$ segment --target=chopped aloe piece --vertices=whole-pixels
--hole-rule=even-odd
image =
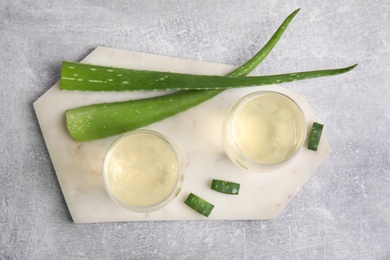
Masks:
[[[309,149],[315,151],[317,151],[319,143],[321,138],[323,127],[323,125],[319,123],[315,122],[314,122],[312,126],[312,127],[309,139],[308,148]]]
[[[192,193],[190,193],[186,200],[183,202],[187,205],[192,208],[192,209],[205,216],[208,217],[212,211],[214,207],[214,205],[210,203],[196,195]]]
[[[217,180],[213,179],[211,183],[211,187],[210,188],[214,190],[222,193],[234,195],[238,195],[240,187],[240,184],[238,183],[221,180]]]

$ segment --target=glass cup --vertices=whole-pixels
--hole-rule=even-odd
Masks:
[[[281,166],[293,158],[302,146],[304,142],[306,134],[306,120],[303,112],[296,102],[285,94],[273,91],[258,91],[245,96],[235,103],[228,113],[223,125],[222,139],[225,151],[231,161],[242,168],[257,172],[266,172]]]
[[[162,208],[172,201],[180,192],[184,177],[184,162],[182,154],[174,143],[166,137],[157,132],[149,130],[138,130],[121,135],[112,145],[108,151],[104,160],[103,172],[105,187],[108,194],[115,202],[127,209],[137,212],[151,212]]]

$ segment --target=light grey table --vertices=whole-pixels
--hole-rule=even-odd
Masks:
[[[0,145],[0,259],[390,259],[390,82],[390,4],[389,0],[293,1],[204,1],[88,1],[21,1],[1,0],[0,5],[0,122],[1,126]],[[309,100],[320,121],[325,124],[327,136],[333,151],[278,219],[270,221],[198,221],[77,224],[72,223],[31,104],[58,80],[62,59],[79,60],[97,46],[103,46],[236,65],[240,65],[263,45],[286,16],[300,6],[301,10],[275,49],[254,74],[266,74],[347,66],[356,63],[360,64],[354,71],[340,76],[304,81],[283,85]]]

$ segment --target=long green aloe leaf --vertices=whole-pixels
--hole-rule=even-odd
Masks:
[[[117,68],[93,65],[74,62],[64,61],[62,68],[62,75],[60,85],[62,90],[102,91],[157,90],[197,90],[224,89],[253,86],[259,86],[293,81],[326,76],[330,76],[344,73],[354,68],[356,65],[347,68],[299,72],[284,74],[265,76],[239,77],[225,76],[196,75],[166,72]]]
[[[198,105],[222,92],[224,90],[217,90],[197,91],[179,91],[172,94],[151,98],[121,102],[91,105],[77,108],[66,111],[66,125],[71,136],[78,141],[87,141],[106,137],[143,127],[174,115]],[[232,76],[245,76],[257,66],[270,52],[279,40],[287,27],[299,10],[299,9],[288,16],[264,47],[260,51],[244,64],[228,75]]]

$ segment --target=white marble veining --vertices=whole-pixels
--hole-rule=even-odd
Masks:
[[[58,82],[35,102],[34,106],[45,141],[68,207],[75,223],[120,221],[174,220],[271,219],[278,216],[310,177],[315,170],[326,158],[331,149],[324,135],[317,152],[307,150],[305,145],[291,162],[280,169],[265,174],[253,173],[239,168],[229,161],[223,150],[220,134],[223,120],[230,107],[242,96],[259,89],[270,89],[287,94],[301,106],[307,119],[308,129],[316,118],[307,102],[301,97],[279,86],[273,86],[227,90],[216,97],[194,108],[144,128],[158,131],[172,139],[183,152],[186,162],[185,180],[182,191],[174,201],[164,208],[150,213],[135,213],[122,208],[113,202],[106,193],[103,185],[102,170],[103,159],[109,146],[118,136],[90,142],[79,143],[73,140],[68,133],[65,126],[65,110],[86,104],[126,100],[161,94],[157,92],[93,93],[60,91]],[[149,54],[99,47],[86,57],[83,62],[110,66],[204,74],[225,74],[235,68],[231,66]],[[208,218],[196,213],[182,202],[191,191],[216,205],[212,213]],[[217,193],[209,189],[209,184],[212,178],[235,181],[241,184],[240,194],[236,197]]]

